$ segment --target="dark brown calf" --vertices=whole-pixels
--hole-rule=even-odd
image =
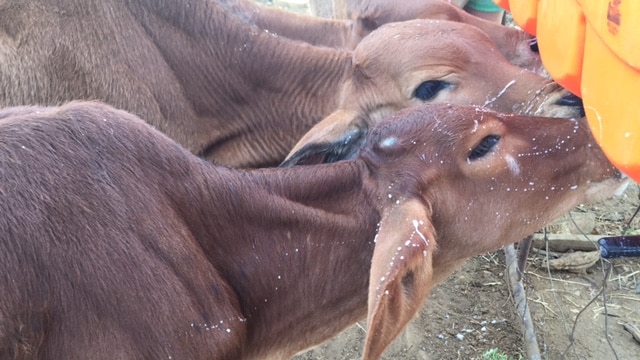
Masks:
[[[401,113],[376,127],[366,139],[358,159],[325,165],[245,171],[219,167],[198,158],[133,115],[96,103],[74,103],[58,108],[11,108],[0,111],[0,358],[39,359],[282,359],[324,341],[366,315],[369,320],[364,359],[376,359],[416,312],[431,289],[467,258],[518,240],[582,202],[605,198],[624,183],[594,142],[585,122],[568,120],[506,116],[470,107],[426,106]]]

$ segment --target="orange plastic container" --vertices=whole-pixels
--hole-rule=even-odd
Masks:
[[[515,21],[527,31],[537,36],[541,58],[550,75],[559,83],[574,93],[582,97],[590,127],[605,153],[616,166],[636,181],[640,183],[640,112],[633,107],[640,94],[640,1],[636,0],[493,0],[499,5],[510,10]]]

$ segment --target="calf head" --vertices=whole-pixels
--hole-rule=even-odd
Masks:
[[[626,182],[608,161],[594,140],[585,121],[497,114],[480,108],[444,105],[440,104],[402,111],[374,129],[366,141],[360,154],[378,180],[382,219],[377,235],[370,277],[367,344],[364,359],[376,359],[415,313],[432,287],[443,279],[467,258],[494,250],[523,238],[581,203],[601,200],[624,188]]]
[[[313,127],[294,147],[287,158],[285,164],[310,163],[349,158],[351,152],[347,151],[343,154],[322,154],[315,151],[327,144],[345,144],[345,151],[350,149],[349,144],[364,137],[357,134],[365,133],[383,118],[400,109],[426,103],[446,102],[459,104],[483,106],[500,112],[536,115],[551,117],[583,117],[584,110],[580,101],[553,81],[508,63],[485,34],[476,27],[456,22],[433,20],[414,20],[384,25],[363,40],[353,52],[353,74],[343,86],[338,109]]]
[[[447,1],[441,0],[408,0],[401,3],[384,0],[366,0],[360,2],[352,16],[358,25],[362,37],[386,23],[399,22],[416,19],[432,19],[447,20],[465,23],[477,27],[488,35],[502,55],[512,64],[538,73],[543,71],[543,67],[534,37],[519,29],[508,27],[476,17]]]

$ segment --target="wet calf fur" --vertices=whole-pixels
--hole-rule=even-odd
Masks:
[[[198,158],[133,115],[98,103],[74,103],[57,108],[20,107],[0,110],[0,358],[37,359],[284,359],[323,341],[364,317],[369,317],[364,359],[377,359],[415,313],[431,289],[467,258],[521,239],[582,202],[601,200],[623,184],[596,144],[582,121],[500,115],[471,107],[434,105],[405,110],[377,126],[367,137],[356,160],[286,169],[238,170],[220,167]]]

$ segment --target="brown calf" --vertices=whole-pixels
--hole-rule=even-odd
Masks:
[[[323,341],[367,315],[369,321],[364,359],[377,359],[415,313],[431,289],[468,257],[490,251],[522,238],[584,201],[602,200],[625,183],[602,154],[583,121],[499,115],[479,108],[432,105],[400,113],[371,131],[356,160],[286,169],[240,170],[218,167],[195,156],[133,115],[96,103],[72,103],[59,108],[13,107],[0,112],[0,358],[41,359],[282,359]]]
[[[374,0],[360,1],[350,6],[353,20],[327,19],[301,14],[297,14],[269,6],[260,5],[253,0],[235,0],[237,6],[235,11],[238,15],[243,16],[250,22],[276,35],[307,42],[314,45],[328,46],[340,48],[354,49],[363,38],[382,25],[389,23],[417,19],[434,19],[456,21],[478,27],[488,35],[505,58],[514,65],[536,72],[542,70],[542,62],[535,46],[535,38],[521,30],[504,26],[473,16],[456,6],[444,0],[418,0],[397,2],[386,0]]]
[[[251,167],[279,164],[303,134],[338,107],[342,87],[354,73],[351,52],[314,46],[275,36],[234,15],[235,1],[178,0],[6,0],[0,7],[0,107],[30,104],[58,105],[71,100],[99,100],[137,115],[199,156],[227,166]],[[382,48],[371,57],[398,59],[409,72],[418,67],[424,70],[421,82],[440,75],[419,57],[401,59]],[[447,59],[454,58],[457,39],[421,38],[405,44],[412,47],[429,47],[429,42],[435,41],[447,50]],[[479,94],[496,93],[506,85],[501,82],[497,90],[485,86],[501,67],[494,67],[479,83],[463,85]],[[391,98],[369,98],[366,104],[385,103],[406,94],[397,92],[420,84],[399,80],[402,88],[384,88]],[[454,63],[450,67],[464,79],[467,68]],[[474,61],[496,62],[491,58],[477,56]],[[367,74],[388,79],[397,75]],[[496,50],[492,57],[500,57]]]

